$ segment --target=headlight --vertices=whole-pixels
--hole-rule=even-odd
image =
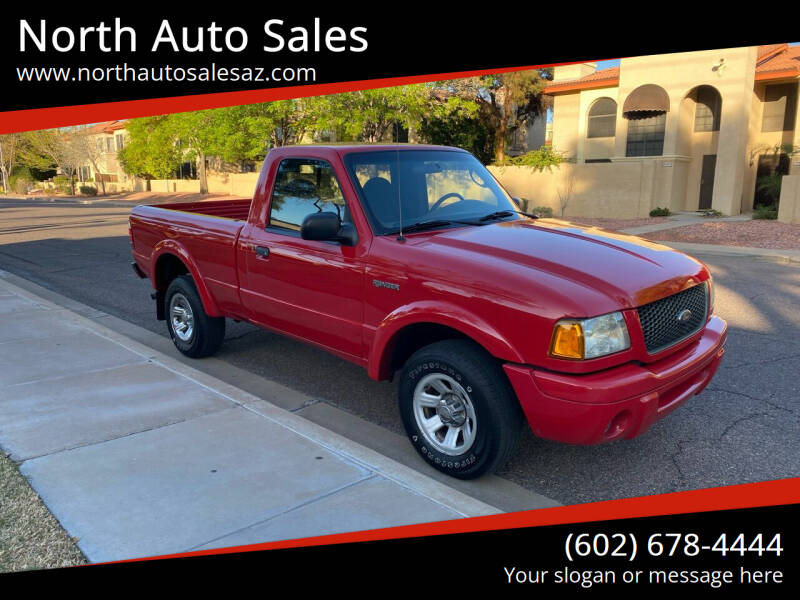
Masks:
[[[597,317],[579,320],[571,319],[560,320],[556,325],[553,334],[550,351],[551,356],[562,358],[581,359],[590,359],[622,351],[630,347],[630,341],[623,315],[620,311]]]

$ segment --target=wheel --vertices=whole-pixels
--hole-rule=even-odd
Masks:
[[[184,275],[176,278],[170,283],[165,294],[165,312],[168,330],[173,341],[178,350],[185,355],[194,358],[198,358],[212,355],[218,350],[224,339],[225,331],[225,317],[210,317],[205,312],[193,281],[189,275]]]
[[[406,362],[399,384],[399,406],[404,425],[410,440],[418,452],[436,469],[460,479],[471,479],[496,470],[505,463],[512,453],[518,441],[523,419],[521,410],[511,387],[497,362],[479,346],[465,340],[445,340],[420,349]]]

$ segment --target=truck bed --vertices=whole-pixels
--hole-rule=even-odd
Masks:
[[[243,221],[247,219],[251,202],[251,198],[236,198],[238,199],[210,200],[191,202],[160,204],[156,207],[163,209],[200,214]]]
[[[239,296],[236,257],[236,241],[247,219],[251,203],[251,199],[229,199],[165,204],[154,206],[143,205],[133,208],[130,218],[131,240],[134,260],[145,275],[157,280],[159,276],[157,270],[158,257],[165,252],[182,258],[199,284],[201,296],[208,300],[224,314],[237,314],[239,310]]]

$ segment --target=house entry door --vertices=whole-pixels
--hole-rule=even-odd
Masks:
[[[716,161],[716,155],[704,155],[703,159],[701,175],[699,203],[699,209],[710,209],[712,205],[712,201],[714,182],[714,177]]]

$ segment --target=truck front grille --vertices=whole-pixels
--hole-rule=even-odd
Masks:
[[[654,354],[685,339],[695,333],[704,325],[707,315],[707,283],[701,283],[676,294],[642,306],[638,308],[638,312],[648,353]]]

